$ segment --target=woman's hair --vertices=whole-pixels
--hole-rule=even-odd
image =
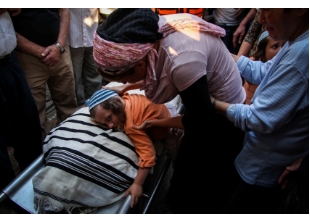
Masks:
[[[113,114],[115,114],[119,119],[120,123],[118,127],[119,132],[120,131],[123,131],[125,122],[126,120],[126,116],[124,104],[122,102],[120,97],[118,96],[113,96],[108,99],[97,105],[97,106],[90,110],[90,114],[92,118],[95,116],[98,106],[107,110],[111,110]]]
[[[253,56],[255,59],[256,60],[261,60],[262,62],[266,62],[265,54],[267,43],[268,45],[269,38],[268,36],[266,37],[260,41],[257,47],[257,49],[253,55]]]

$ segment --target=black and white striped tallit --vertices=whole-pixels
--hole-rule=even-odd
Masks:
[[[79,207],[88,208],[101,207],[115,202],[122,198],[125,192],[133,182],[138,172],[138,156],[130,139],[125,133],[105,129],[93,123],[90,118],[89,112],[87,107],[79,110],[57,127],[52,130],[45,140],[43,146],[43,150],[46,163],[46,167],[33,178],[34,196],[34,204],[39,213],[43,213],[46,210],[58,212],[64,209],[70,213],[74,208]]]

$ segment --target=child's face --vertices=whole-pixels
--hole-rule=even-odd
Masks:
[[[266,61],[270,60],[275,56],[285,43],[286,42],[280,41],[276,41],[271,38],[271,37],[267,37],[269,38],[268,41],[267,46],[266,44],[265,57]]]
[[[93,119],[95,122],[105,127],[105,128],[114,129],[118,129],[118,127],[120,124],[119,118],[110,110],[105,109],[99,106],[95,108],[97,109],[95,115],[95,116]]]

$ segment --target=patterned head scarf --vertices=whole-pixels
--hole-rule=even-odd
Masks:
[[[109,15],[105,23],[100,26],[94,34],[94,40],[93,49],[94,59],[98,67],[104,69],[117,70],[133,64],[137,62],[146,56],[148,61],[147,72],[143,87],[148,98],[151,98],[155,91],[157,84],[155,69],[158,56],[157,51],[153,48],[156,41],[176,31],[184,29],[190,29],[208,32],[209,33],[217,37],[222,37],[226,35],[225,29],[207,22],[202,19],[198,21],[191,19],[178,19],[165,24],[159,29],[158,25],[159,17],[150,9],[117,9]]]

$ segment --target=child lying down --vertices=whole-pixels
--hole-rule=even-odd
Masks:
[[[144,95],[138,94],[131,94],[125,93],[120,97],[116,92],[106,89],[102,89],[96,92],[95,92],[88,102],[88,105],[93,121],[107,128],[122,131],[129,136],[139,157],[139,169],[133,183],[125,193],[125,198],[129,193],[131,196],[131,207],[133,207],[138,201],[141,196],[143,191],[142,187],[147,176],[154,165],[156,160],[156,152],[152,141],[157,140],[166,140],[166,142],[172,139],[175,143],[166,147],[171,153],[175,152],[176,147],[176,138],[173,138],[172,134],[173,130],[169,128],[159,127],[155,127],[144,130],[139,130],[134,127],[137,125],[141,125],[145,120],[160,119],[165,119],[177,115],[175,107],[162,104],[156,104],[149,101]]]
[[[130,95],[126,93],[121,97],[114,93],[112,97],[121,98],[125,103],[126,118],[120,118],[119,124],[109,126],[108,122],[102,122],[101,118],[97,119],[102,101],[96,104],[90,101],[91,107],[82,108],[52,130],[45,140],[43,145],[46,167],[33,178],[34,196],[34,204],[39,213],[44,213],[49,211],[58,212],[64,210],[69,213],[80,212],[85,213],[90,212],[100,207],[113,203],[130,193],[132,197],[131,208],[135,205],[142,193],[142,186],[146,175],[144,171],[148,172],[151,167],[155,165],[155,153],[152,139],[160,139],[164,138],[163,142],[171,155],[175,155],[180,135],[176,137],[173,130],[167,129],[153,129],[146,132],[127,127],[131,125],[138,125],[148,118],[165,118],[176,114],[170,106],[171,114],[164,105],[155,105],[143,100],[145,95]],[[90,112],[94,115],[91,119]]]

